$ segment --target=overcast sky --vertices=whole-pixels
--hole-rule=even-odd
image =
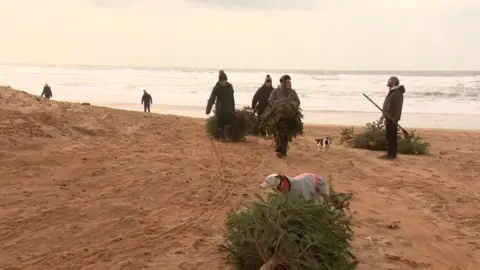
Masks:
[[[2,19],[0,26],[0,62],[140,66],[227,68],[323,69],[454,70],[480,70],[480,0],[259,0],[41,0],[0,0],[0,15]]]

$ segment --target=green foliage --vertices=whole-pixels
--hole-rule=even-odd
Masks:
[[[387,141],[385,135],[385,126],[383,116],[379,120],[366,124],[365,130],[358,134],[353,127],[342,128],[340,133],[341,137],[340,142],[341,144],[345,143],[349,146],[355,148],[359,148],[372,150],[385,151],[387,150]],[[430,145],[430,143],[423,141],[422,137],[417,134],[415,130],[411,130],[408,137],[401,136],[401,132],[397,134],[398,142],[398,152],[402,154],[416,154],[414,155],[428,154]]]
[[[303,116],[301,109],[296,107],[295,104],[288,100],[277,103],[274,107],[267,108],[261,117],[262,119],[262,123],[265,127],[268,133],[273,135],[275,138],[275,143],[278,144],[280,139],[285,139],[291,141],[299,135],[303,135],[303,128],[304,128],[302,120]]]
[[[249,135],[259,136],[261,133],[260,125],[261,125],[260,121],[259,121],[257,116],[255,114],[254,110],[249,106],[245,106],[241,112],[244,113],[245,117],[248,119],[251,124],[252,127],[251,128]]]
[[[225,236],[226,243],[220,247],[227,255],[227,259],[235,265],[237,270],[245,270],[258,269],[275,255],[275,269],[329,269],[344,270],[356,269],[356,259],[351,251],[350,242],[353,236],[350,226],[350,219],[341,211],[335,210],[331,200],[321,201],[317,199],[306,201],[301,197],[296,199],[278,194],[270,194],[267,201],[257,202],[248,205],[246,209],[240,212],[228,212]]]
[[[246,139],[247,135],[251,135],[258,124],[258,121],[254,114],[252,109],[248,107],[244,107],[244,109],[240,110],[236,110],[232,115],[232,119],[230,128],[229,133],[229,138],[233,141],[240,141]],[[207,133],[213,137],[217,139],[217,116],[215,115],[210,117],[206,121],[205,128]]]

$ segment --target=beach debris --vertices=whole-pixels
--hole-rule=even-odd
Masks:
[[[372,236],[367,236],[369,237],[365,237],[364,241],[366,246],[367,244],[368,246],[372,244],[373,241]]]
[[[394,221],[387,225],[388,228],[394,230],[392,229],[396,229],[400,228],[399,223],[400,225],[400,221]]]

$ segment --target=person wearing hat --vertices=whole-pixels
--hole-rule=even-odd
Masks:
[[[280,101],[287,99],[291,100],[298,108],[300,105],[300,101],[298,96],[296,92],[292,87],[291,82],[291,77],[288,75],[283,75],[280,79],[280,84],[277,88],[273,90],[269,98],[268,102],[270,106],[273,106]]]
[[[273,89],[271,76],[267,74],[264,84],[259,88],[258,89],[254,95],[252,101],[252,109],[257,112],[258,120],[261,121],[261,117],[265,110],[269,105],[268,101],[271,93],[272,93]],[[265,137],[266,133],[264,128],[262,125],[261,130],[261,135]]]
[[[145,91],[147,90],[143,90],[143,94],[144,93],[141,99],[141,104],[145,105],[144,106],[144,112],[147,112],[147,110],[150,114],[150,105],[153,104],[153,100],[150,94]]]
[[[51,88],[46,82],[43,89],[43,90],[41,94],[41,97],[45,96],[46,100],[47,99],[53,98],[53,96]]]
[[[269,105],[273,107],[281,101],[286,100],[290,100],[298,108],[300,105],[300,101],[298,96],[296,92],[292,87],[291,82],[291,77],[288,75],[283,75],[280,79],[280,86],[273,90],[270,96],[268,101]],[[281,143],[276,144],[276,148],[277,156],[280,157],[286,156],[288,147],[288,140],[285,138],[277,138]]]
[[[235,110],[235,105],[234,90],[232,84],[229,83],[226,73],[222,70],[220,70],[218,80],[212,91],[209,99],[207,103],[206,114],[209,115],[215,102],[215,114],[217,117],[217,132],[216,136],[223,140],[227,140],[229,137],[230,127],[233,114]]]

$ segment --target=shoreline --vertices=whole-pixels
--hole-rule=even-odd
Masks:
[[[465,131],[480,131],[480,122],[476,119],[480,119],[480,115],[458,114],[431,114],[409,113],[404,113],[400,122],[401,126],[408,130],[414,129],[419,130],[431,129],[440,130]],[[370,123],[379,119],[380,113],[369,112],[331,111],[307,111],[303,112],[305,125],[312,126],[319,126],[360,127],[364,127],[366,123]],[[152,113],[184,116],[202,119],[208,118],[205,114],[203,106],[189,106],[163,105],[152,104],[151,111]],[[143,106],[139,104],[115,103],[90,103],[91,105],[126,110],[143,112]]]
[[[480,132],[480,115],[470,114],[443,114],[421,113],[408,113],[403,113],[400,123],[402,127],[408,130],[428,130],[449,131],[472,132]],[[353,127],[360,128],[365,127],[366,124],[378,120],[381,112],[349,111],[315,110],[303,110],[305,126]],[[200,119],[207,119],[203,106],[154,104],[151,106],[151,112],[162,115],[172,115],[190,117]],[[143,112],[143,107],[140,103],[95,102],[83,100],[58,100],[52,99],[52,101],[76,104],[84,103],[88,103],[93,106],[124,110],[130,111]],[[22,92],[33,95],[23,90],[16,90],[8,86],[0,87],[16,91]],[[237,109],[241,109],[244,105],[237,104]],[[40,97],[37,94],[32,96]]]

